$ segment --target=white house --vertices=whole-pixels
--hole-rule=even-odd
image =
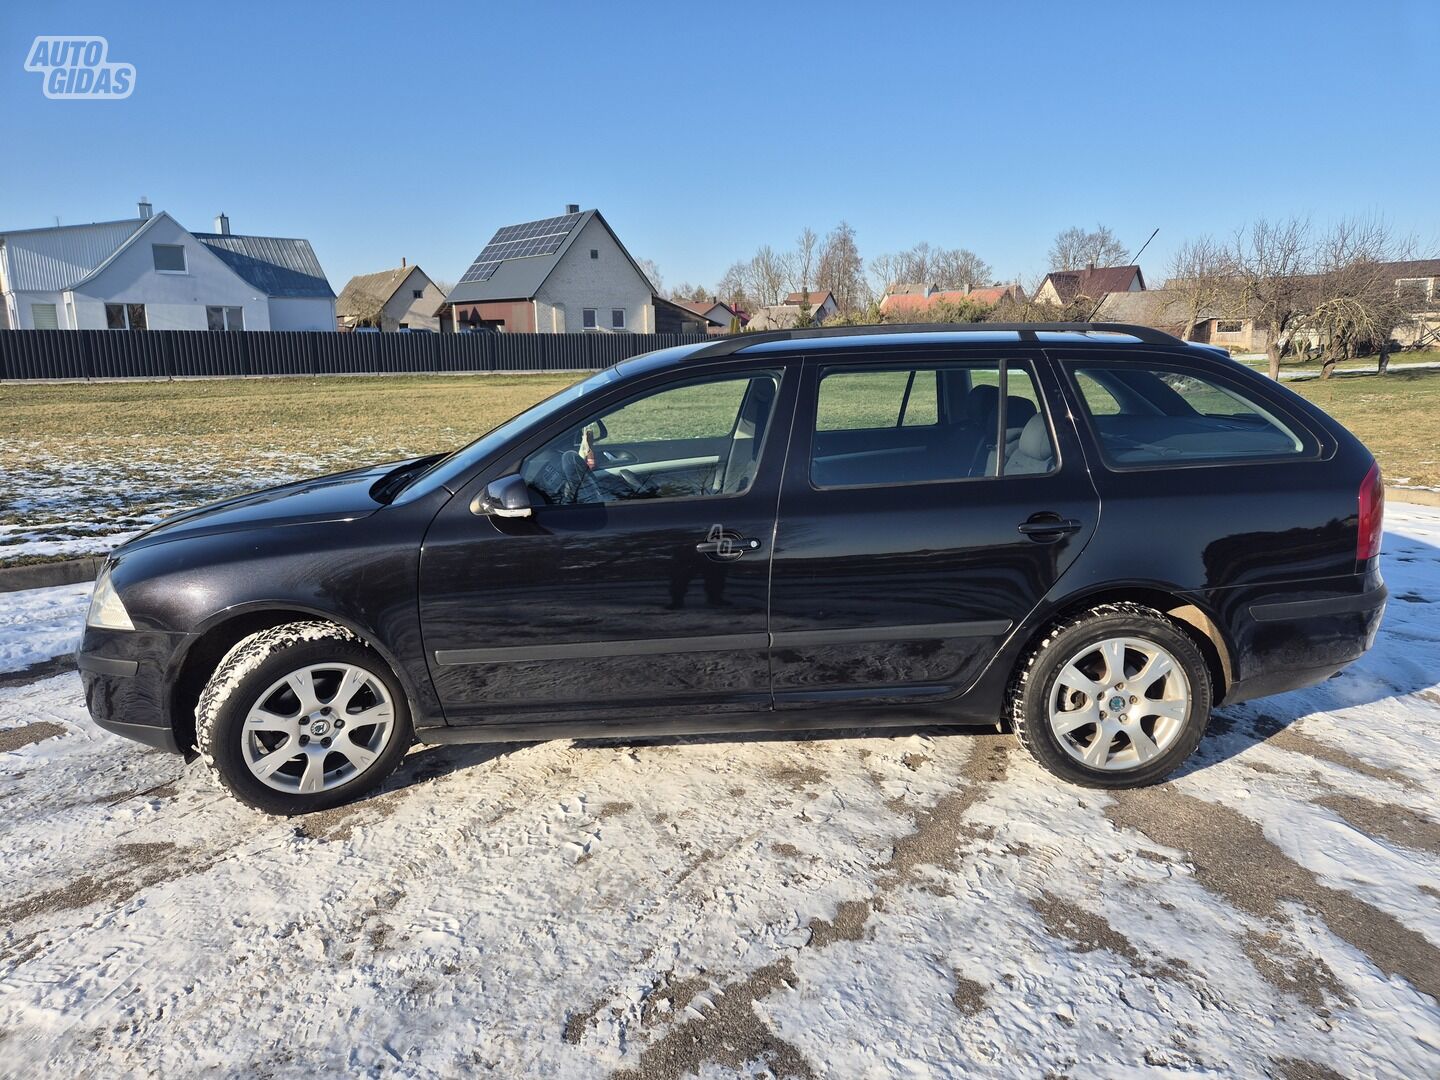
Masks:
[[[838,303],[829,289],[818,289],[807,292],[792,292],[783,300],[784,305],[799,307],[803,304],[809,305],[814,323],[820,326],[839,313]]]
[[[93,224],[0,232],[0,288],[5,326],[18,329],[335,330],[334,295],[307,241],[231,234],[224,214],[216,218],[216,233],[191,233],[166,213],[152,214],[149,202],[141,201],[137,218]]]
[[[426,330],[437,332],[441,329],[437,311],[446,299],[445,294],[418,265],[408,265],[404,259],[400,267],[376,273],[352,277],[342,290],[336,306],[336,312],[342,326],[352,329],[356,327],[373,327],[383,331]]]
[[[580,332],[655,332],[654,290],[646,276],[597,209],[582,211],[572,203],[561,216],[499,228],[449,295],[456,328],[549,333]]]

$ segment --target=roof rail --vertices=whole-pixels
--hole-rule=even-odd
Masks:
[[[848,336],[936,333],[961,333],[1016,332],[1022,341],[1035,342],[1037,332],[1103,333],[1128,335],[1146,344],[1161,345],[1182,345],[1187,343],[1172,335],[1154,328],[1130,324],[1093,322],[1047,322],[1025,323],[972,322],[955,324],[931,323],[857,326],[838,326],[737,334],[703,346],[685,358],[689,360],[729,356],[750,346],[770,342]]]

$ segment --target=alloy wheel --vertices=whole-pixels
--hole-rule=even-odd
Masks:
[[[1179,738],[1190,710],[1191,688],[1184,670],[1172,654],[1158,644],[1140,637],[1115,637],[1093,643],[1075,654],[1060,670],[1051,693],[1049,712],[1051,729],[1062,748],[1074,759],[1093,769],[1120,771],[1140,767],[1163,753]]]
[[[331,790],[351,781],[379,757],[393,736],[395,711],[389,690],[377,674],[350,663],[320,663],[293,670],[260,694],[246,716],[241,734],[243,759],[250,772],[268,787],[291,794],[311,794]]]

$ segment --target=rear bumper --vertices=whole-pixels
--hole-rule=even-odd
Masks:
[[[1383,616],[1388,592],[1377,572],[1354,578],[1355,589],[1280,599],[1272,597],[1245,605],[1244,632],[1237,634],[1236,676],[1222,702],[1227,705],[1315,685],[1328,679],[1359,658],[1373,646]]]

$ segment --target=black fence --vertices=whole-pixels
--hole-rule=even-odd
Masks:
[[[4,330],[0,332],[0,380],[221,377],[397,373],[576,371],[606,368],[635,355],[670,346],[709,340],[704,335],[644,334],[359,333],[274,331],[253,332],[58,330]]]

